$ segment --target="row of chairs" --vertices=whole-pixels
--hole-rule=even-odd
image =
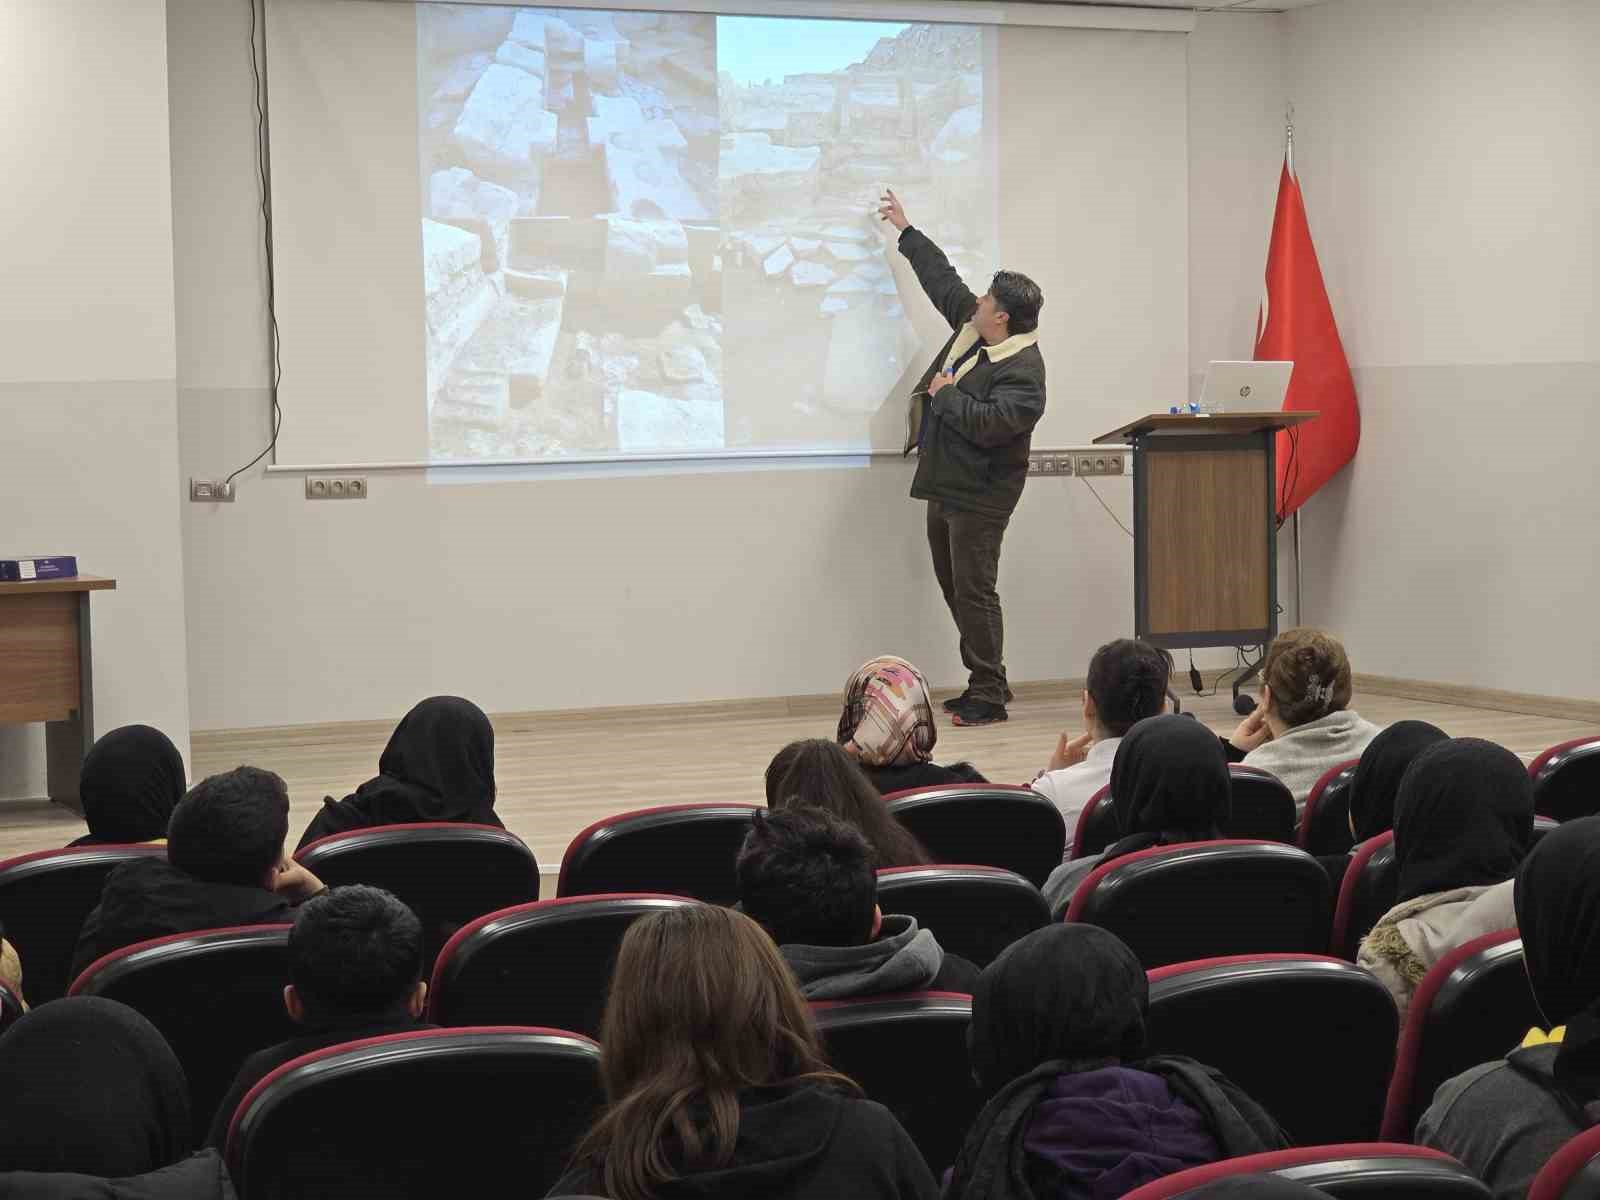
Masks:
[[[1420,985],[1403,1032],[1392,999],[1375,976],[1343,960],[1312,954],[1242,955],[1170,965],[1150,971],[1152,1045],[1216,1064],[1259,1099],[1301,1143],[1409,1137],[1423,1108],[1442,1081],[1513,1046],[1538,1017],[1514,930],[1477,939],[1443,958]],[[550,900],[518,906],[472,921],[448,941],[431,974],[427,1020],[448,1027],[542,1026],[595,1037],[617,947],[632,920],[652,911],[698,903],[680,896],[636,894]],[[167,1035],[188,1073],[198,1125],[204,1127],[244,1056],[294,1035],[280,1001],[287,970],[287,926],[256,926],[180,935],[129,946],[94,963],[73,983],[71,992],[117,998],[142,1012]],[[971,1001],[967,996],[920,993],[817,1004],[824,1030],[861,1030],[860,1041],[833,1046],[841,1066],[898,1113],[928,1155],[940,1154],[977,1111],[964,1045]]]
[[[1360,938],[1392,904],[1394,896],[1392,836],[1386,834],[1358,848],[1335,904],[1324,870],[1302,850],[1280,843],[1233,839],[1137,852],[1095,869],[1075,896],[1067,918],[1105,926],[1126,940],[1148,968],[1217,954],[1330,951],[1353,961]],[[493,826],[421,824],[370,828],[331,836],[303,847],[297,858],[331,885],[360,882],[384,887],[402,898],[423,918],[429,963],[458,929],[480,916],[537,899],[540,880],[532,854],[515,835]],[[618,815],[586,830],[567,853],[557,894],[669,893],[721,904],[735,900],[734,855],[756,805],[673,805]],[[75,940],[110,868],[127,859],[164,853],[160,846],[88,846],[36,853],[0,864],[0,921],[22,957],[30,1000],[41,1003],[65,992]],[[951,951],[985,966],[1007,945],[1050,920],[1047,906],[1035,885],[1019,873],[980,862],[881,870],[880,901],[885,910],[913,915]],[[1013,809],[997,803],[984,825],[1004,828],[1007,813],[1057,810],[1031,793],[1017,790]],[[913,798],[938,810],[946,796],[934,793]],[[994,846],[962,847],[981,854]]]

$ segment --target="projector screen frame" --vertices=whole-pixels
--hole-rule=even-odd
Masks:
[[[747,16],[1042,27],[1192,33],[1198,20],[1194,9],[1150,9],[1127,6],[1027,2],[1013,3],[982,3],[975,0],[739,0],[564,0],[546,7],[607,10],[692,13],[726,16]],[[516,4],[516,0],[435,0],[454,4],[499,7]],[[416,4],[417,0],[373,0],[382,3]]]

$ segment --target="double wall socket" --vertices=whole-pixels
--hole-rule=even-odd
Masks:
[[[190,497],[192,502],[233,502],[235,498],[235,486],[230,482],[219,480],[206,480],[191,478],[190,485]]]
[[[305,497],[310,500],[365,499],[368,493],[366,477],[357,476],[332,476],[306,475],[305,480]]]

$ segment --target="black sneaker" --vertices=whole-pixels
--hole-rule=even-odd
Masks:
[[[1008,720],[1008,714],[1004,705],[976,699],[968,699],[952,711],[953,722],[958,726],[977,726],[1002,722]]]
[[[969,703],[973,699],[969,688],[958,696],[947,699],[941,704],[946,713],[954,713],[961,707]],[[1014,700],[1014,694],[1008,685],[1005,696],[1005,700],[1008,705]]]

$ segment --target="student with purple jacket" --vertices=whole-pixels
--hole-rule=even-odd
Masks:
[[[1218,1071],[1179,1056],[1147,1056],[1144,1036],[1149,987],[1144,969],[1120,938],[1093,925],[1057,924],[1035,931],[1012,945],[981,973],[973,994],[970,1052],[974,1075],[988,1100],[965,1141],[944,1193],[945,1200],[1032,1200],[1036,1197],[1111,1198],[1176,1171],[1233,1157],[1284,1148],[1288,1139],[1268,1114]]]

